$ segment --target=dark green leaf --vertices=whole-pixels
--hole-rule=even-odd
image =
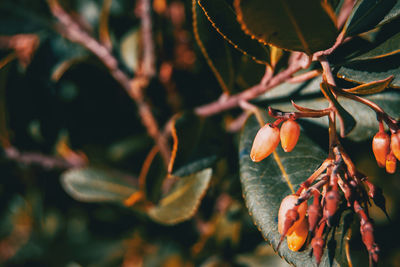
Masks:
[[[72,169],[64,172],[61,177],[61,181],[64,188],[71,196],[77,200],[87,202],[116,202],[121,203],[138,190],[133,184],[128,175],[124,175],[118,172],[99,169],[91,167],[86,167],[88,168]]]
[[[367,83],[372,82],[378,80],[382,80],[393,74],[394,78],[391,84],[392,87],[400,87],[400,55],[394,55],[392,56],[384,57],[384,58],[352,63],[344,65],[338,69],[338,77],[346,80],[358,83]]]
[[[387,88],[393,80],[393,76],[389,76],[389,77],[383,80],[376,81],[369,83],[364,84],[348,89],[344,89],[344,91],[348,93],[365,95],[369,94],[373,94],[381,92]]]
[[[228,46],[225,41],[215,30],[199,5],[198,5],[196,0],[192,0],[193,24],[193,29],[195,38],[198,45],[210,68],[224,92],[229,93],[232,89],[234,81],[234,73],[230,48]]]
[[[385,18],[396,3],[396,0],[362,0],[357,3],[347,21],[345,26],[346,36],[352,36],[364,32],[368,31],[374,28],[379,22]]]
[[[165,224],[175,224],[186,220],[192,217],[196,211],[200,203],[208,188],[212,174],[212,169],[208,168],[188,176],[179,178],[179,180],[168,194],[161,199],[157,205],[151,208],[148,212],[149,216],[156,221]]]
[[[203,119],[192,113],[185,113],[174,122],[174,127],[176,131],[177,144],[177,148],[175,160],[170,165],[169,172],[177,176],[185,176],[212,166],[218,158],[223,144],[223,135],[218,124],[218,119],[216,122],[215,118],[211,118]]]
[[[367,60],[380,58],[396,54],[400,52],[400,33],[397,33],[383,42],[375,46],[367,52],[357,56],[351,59],[351,61]]]
[[[378,26],[380,26],[389,22],[399,17],[400,13],[400,1],[395,1],[395,3],[392,7],[391,9],[379,23]]]
[[[277,227],[277,220],[278,212],[281,200],[298,188],[301,183],[311,175],[313,171],[323,162],[327,155],[304,134],[302,133],[297,145],[291,153],[285,153],[279,145],[276,151],[276,156],[272,155],[258,163],[252,162],[249,155],[254,137],[260,127],[257,121],[252,116],[247,122],[240,138],[239,158],[240,160],[240,174],[244,197],[249,212],[258,228],[266,240],[271,244],[274,249],[277,247],[280,237]],[[343,242],[344,237],[343,233],[347,232],[348,225],[341,223],[335,233],[336,246],[326,248],[320,266],[347,266],[347,262],[344,249]],[[301,252],[294,252],[288,249],[285,241],[281,246],[278,253],[288,262],[296,266],[315,266],[315,262],[314,258],[310,257],[310,247]]]
[[[295,1],[279,0],[275,1],[253,0],[235,0],[235,8],[238,15],[238,19],[246,33],[257,38],[260,42],[274,45],[285,49],[305,52],[308,54],[331,47],[335,41],[337,34],[337,30],[331,18],[327,12],[333,15],[334,13],[328,4],[324,4],[320,1],[309,0],[305,1]]]
[[[259,63],[265,64],[269,64],[269,48],[261,44],[244,33],[236,19],[236,15],[231,7],[227,4],[225,0],[198,0],[198,3],[203,10],[215,29],[221,34],[223,38],[229,42],[232,46]]]
[[[51,28],[51,23],[50,23],[52,16],[49,11],[46,1],[35,1],[13,0],[2,0],[0,3],[0,16],[2,19],[2,23],[0,23],[0,35],[10,35],[24,33],[35,33],[41,30]]]

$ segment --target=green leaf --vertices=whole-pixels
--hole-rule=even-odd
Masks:
[[[385,18],[396,3],[396,0],[362,0],[357,3],[347,21],[345,26],[346,36],[352,36],[364,32],[368,31],[372,29],[377,26],[379,22]]]
[[[140,33],[139,28],[135,28],[130,31],[123,36],[121,42],[120,47],[121,57],[124,63],[132,72],[136,72],[137,69],[139,65],[139,57],[140,49],[139,51],[140,39]]]
[[[49,11],[46,1],[35,1],[13,0],[2,0],[0,3],[0,18],[2,19],[2,23],[0,23],[0,35],[9,35],[25,33],[35,33],[41,30],[47,30],[51,29],[51,23],[50,23],[52,16]]]
[[[173,155],[169,168],[169,172],[176,176],[185,176],[212,166],[217,160],[222,149],[223,141],[223,133],[221,132],[218,119],[214,118],[209,118],[205,119],[199,117],[193,113],[185,113],[173,122],[174,142],[174,147],[176,147],[176,156]]]
[[[325,4],[321,1],[310,0],[304,1],[299,1],[277,0],[273,1],[255,0],[234,0],[235,8],[238,15],[238,20],[241,24],[245,32],[251,36],[258,39],[262,43],[274,45],[284,49],[300,51],[310,54],[318,51],[327,49],[334,44],[337,34],[337,30],[332,19],[328,14],[335,15],[329,4]]]
[[[121,203],[138,190],[133,183],[128,175],[124,175],[119,172],[99,169],[91,167],[85,167],[87,168],[73,169],[69,170],[63,173],[61,177],[61,180],[63,187],[68,194],[76,200],[86,202],[116,202]]]
[[[249,155],[253,140],[260,127],[255,118],[251,117],[247,122],[240,137],[239,157],[240,163],[240,177],[242,185],[243,193],[248,210],[258,228],[261,232],[263,236],[272,246],[276,250],[280,237],[277,226],[277,220],[278,212],[282,199],[293,192],[293,190],[297,190],[300,184],[311,175],[313,171],[323,162],[327,155],[304,134],[302,133],[296,146],[293,151],[289,153],[285,153],[279,145],[276,151],[276,155],[272,155],[260,162],[256,163],[252,162]],[[344,235],[348,228],[348,224],[341,223],[335,232],[336,247],[332,247],[328,246],[325,250],[320,266],[347,266],[347,262],[343,244]],[[285,240],[282,244],[278,253],[282,257],[288,262],[296,266],[315,266],[315,261],[313,257],[310,257],[310,246],[303,251],[299,252],[294,252],[288,249],[286,242]]]
[[[380,26],[389,22],[399,17],[400,13],[400,1],[395,1],[395,3],[392,7],[391,9],[379,23],[378,26]]]
[[[236,15],[231,7],[227,4],[225,0],[198,0],[198,3],[203,10],[206,16],[213,26],[223,38],[229,42],[233,47],[251,58],[255,61],[262,64],[269,64],[269,48],[261,44],[256,40],[253,39],[242,31],[240,24],[236,21]]]
[[[351,59],[351,61],[357,61],[375,59],[389,56],[394,55],[400,53],[400,33],[397,33],[386,40],[376,45],[371,49],[366,52]]]
[[[191,218],[197,210],[198,207],[207,190],[211,180],[212,173],[212,169],[209,168],[185,177],[181,177],[168,194],[161,199],[157,205],[153,207],[148,211],[148,215],[155,221],[165,224],[176,224]]]
[[[378,80],[382,80],[393,74],[394,78],[391,84],[392,87],[400,87],[400,55],[395,55],[377,59],[359,62],[350,63],[340,67],[337,71],[337,77],[353,82],[358,83],[369,83]]]
[[[342,90],[348,93],[365,95],[369,94],[373,94],[381,92],[387,88],[393,80],[393,76],[389,76],[389,77],[383,80],[376,81],[369,83],[364,84],[348,89],[344,89]]]
[[[225,93],[229,93],[232,91],[234,82],[234,70],[232,66],[232,57],[230,49],[221,37],[215,30],[199,5],[198,5],[196,0],[192,0],[193,30],[196,41],[206,61],[217,80],[222,89]]]

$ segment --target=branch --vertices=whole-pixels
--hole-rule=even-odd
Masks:
[[[272,89],[292,77],[292,75],[304,67],[305,63],[301,60],[298,60],[291,64],[288,68],[269,79],[265,85],[261,83],[250,88],[238,94],[230,96],[225,99],[216,101],[196,108],[195,113],[200,116],[210,116],[239,106],[240,103],[244,101],[244,102],[249,101]]]
[[[66,38],[83,46],[97,56],[108,69],[111,75],[137,104],[142,123],[146,128],[148,133],[155,141],[166,164],[168,164],[170,155],[170,150],[168,146],[166,138],[162,136],[159,130],[158,124],[153,115],[149,104],[144,100],[143,91],[148,85],[150,79],[154,74],[154,51],[151,33],[151,28],[150,5],[149,0],[142,0],[143,7],[142,18],[142,27],[144,47],[145,49],[143,59],[142,72],[132,80],[118,67],[118,62],[108,49],[83,30],[59,4],[57,0],[48,0],[49,7],[54,16],[58,19],[62,26],[57,29]]]
[[[43,167],[45,169],[65,169],[81,167],[85,165],[87,161],[68,161],[62,158],[45,155],[40,153],[32,152],[21,152],[14,147],[10,146],[4,148],[4,155],[9,159],[25,165],[35,165]]]

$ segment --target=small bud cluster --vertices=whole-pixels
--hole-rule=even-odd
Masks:
[[[268,123],[261,128],[257,133],[253,143],[250,155],[251,159],[255,162],[259,162],[267,157],[276,149],[280,141],[284,151],[289,152],[293,150],[297,143],[300,133],[300,126],[295,120],[288,119],[282,125],[280,130],[278,126],[281,121],[282,120],[278,120],[274,123]]]
[[[330,121],[330,139],[329,156],[315,172],[306,180],[302,184],[296,193],[285,197],[281,203],[278,218],[278,230],[281,235],[277,250],[286,236],[289,250],[297,251],[309,244],[310,239],[313,253],[318,265],[321,261],[326,244],[326,240],[331,228],[337,225],[340,214],[344,209],[351,209],[358,215],[360,222],[360,231],[363,242],[369,253],[370,266],[378,262],[379,247],[375,242],[373,225],[369,217],[368,209],[371,204],[370,198],[388,217],[385,206],[385,200],[381,189],[369,182],[367,177],[358,171],[349,157],[345,152],[338,139],[332,114],[336,113],[335,109],[329,108],[322,110],[314,110],[302,107],[292,102],[298,112],[284,112],[269,107],[269,115],[277,120],[273,123],[268,123],[259,130],[254,140],[250,156],[253,161],[258,162],[269,156],[281,142],[284,152],[290,152],[295,146],[301,133],[296,118],[309,117],[314,118],[328,116]],[[379,109],[378,117],[379,125],[379,131],[373,139],[372,144],[373,152],[379,167],[386,168],[387,173],[395,173],[397,160],[400,160],[400,136],[399,121],[392,118]],[[388,125],[391,135],[385,133],[383,122]],[[312,204],[308,206],[308,200],[313,198]],[[280,129],[279,124],[284,121]]]
[[[363,242],[369,252],[371,264],[377,262],[379,249],[375,241],[373,233],[373,225],[368,215],[369,197],[386,213],[385,206],[385,200],[380,189],[368,181],[367,177],[356,171],[349,158],[339,147],[334,147],[335,159],[329,158],[325,160],[318,170],[302,183],[300,188],[295,194],[287,196],[282,200],[279,212],[278,221],[278,230],[281,235],[281,239],[277,249],[286,236],[289,249],[296,251],[305,245],[307,240],[311,240],[311,245],[317,264],[320,263],[326,243],[329,230],[338,223],[337,219],[342,209],[342,205],[347,204],[347,207],[352,209],[359,215],[360,221],[360,230]],[[313,198],[312,204],[308,206],[307,201],[311,198]]]
[[[393,131],[390,137],[383,129],[382,126],[380,130],[374,137],[372,143],[372,147],[375,158],[379,167],[386,168],[386,172],[393,174],[396,170],[397,160],[400,160],[400,131]]]

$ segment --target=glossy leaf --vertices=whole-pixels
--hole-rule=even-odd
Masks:
[[[235,48],[255,61],[262,64],[269,64],[269,47],[263,45],[244,33],[236,19],[236,15],[231,7],[227,4],[225,0],[198,0],[198,3],[203,10],[208,19],[217,32]]]
[[[148,215],[155,221],[165,224],[175,224],[186,220],[192,217],[200,204],[200,202],[207,190],[211,180],[212,173],[212,169],[209,168],[185,177],[181,177],[168,194],[161,199],[157,205],[153,207],[148,211]]]
[[[338,77],[352,82],[361,83],[369,83],[378,80],[382,80],[393,74],[394,78],[391,84],[392,87],[400,87],[400,55],[394,55],[378,59],[370,60],[366,61],[349,63],[339,68],[337,72]]]
[[[174,146],[172,158],[169,167],[169,173],[178,176],[185,176],[210,167],[216,162],[222,149],[223,141],[223,134],[220,130],[218,123],[214,118],[203,119],[192,113],[186,113],[173,121],[173,128]]]
[[[400,1],[394,1],[396,2],[392,7],[390,10],[380,22],[379,22],[378,26],[380,26],[389,22],[399,17],[400,13]]]
[[[78,201],[89,202],[116,202],[121,203],[138,190],[129,178],[129,176],[117,172],[99,169],[91,167],[86,168],[68,170],[62,174],[61,179],[62,184],[66,192]]]
[[[240,177],[242,185],[243,193],[248,210],[258,228],[261,232],[264,238],[276,249],[281,235],[278,233],[277,220],[278,212],[282,199],[294,191],[298,189],[299,185],[323,162],[327,155],[302,132],[298,144],[292,152],[286,153],[278,146],[275,157],[272,155],[266,159],[258,163],[252,162],[249,155],[253,139],[260,126],[253,116],[247,122],[242,132],[240,139],[239,155],[240,165]],[[342,223],[335,233],[336,246],[328,247],[325,251],[320,266],[347,266],[347,262],[344,250],[343,239],[349,225]],[[315,261],[313,257],[310,257],[310,246],[300,252],[294,252],[288,249],[286,242],[285,240],[282,244],[278,253],[289,263],[296,266],[315,266]]]
[[[373,94],[381,92],[387,88],[393,80],[393,76],[389,76],[389,77],[383,80],[376,81],[360,85],[352,88],[346,89],[344,89],[345,92],[355,94],[365,95],[369,94]]]
[[[400,53],[400,33],[397,33],[389,38],[383,42],[375,46],[371,49],[366,52],[351,59],[351,61],[367,60],[381,58],[393,55]]]
[[[385,17],[395,5],[397,1],[395,0],[362,0],[357,3],[347,21],[345,26],[346,36],[352,36],[364,32],[368,31],[374,28],[379,22],[385,18]]]
[[[321,1],[310,0],[304,1],[295,1],[279,0],[275,1],[253,0],[235,0],[234,3],[236,11],[238,15],[238,20],[242,25],[242,29],[251,36],[258,39],[262,43],[274,45],[284,49],[306,52],[308,54],[331,47],[334,43],[337,35],[337,30],[331,17],[334,13],[329,4],[325,4]]]
[[[335,107],[337,111],[340,125],[340,133],[341,137],[344,137],[348,135],[354,128],[356,124],[356,122],[352,115],[342,107],[342,106],[333,95],[330,89],[326,83],[321,83],[320,87],[325,97],[328,97]]]
[[[234,81],[234,69],[233,71],[231,52],[225,41],[215,30],[202,9],[198,4],[196,0],[192,0],[193,31],[195,39],[206,61],[217,80],[222,89],[226,93],[231,92]]]

